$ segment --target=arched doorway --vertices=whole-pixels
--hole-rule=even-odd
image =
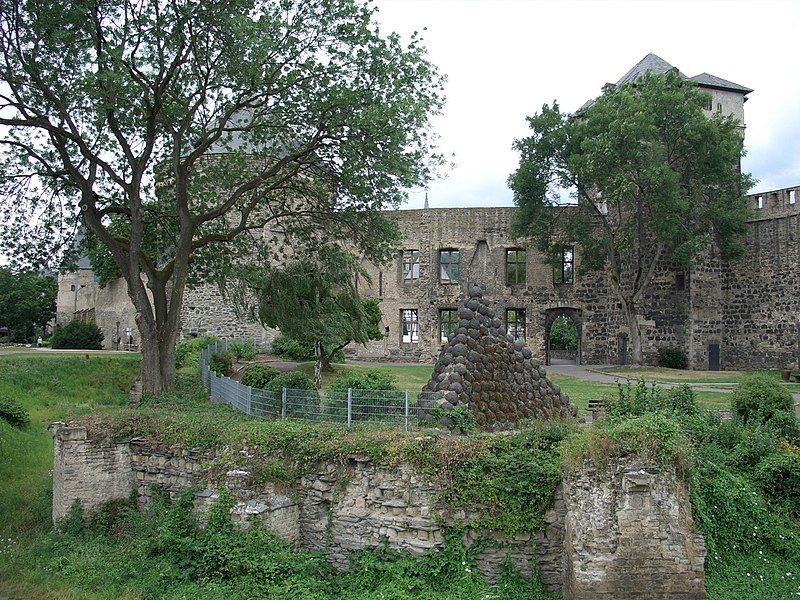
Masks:
[[[582,327],[581,310],[572,308],[559,308],[546,310],[545,335],[545,365],[558,364],[581,364],[581,339]]]

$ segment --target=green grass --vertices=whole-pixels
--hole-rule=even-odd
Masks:
[[[777,381],[782,382],[779,371],[772,370],[754,371],[700,371],[673,369],[651,366],[639,366],[627,365],[602,368],[602,371],[610,375],[631,378],[642,378],[648,381],[667,383],[716,384],[736,384],[749,374],[757,373],[765,375]],[[800,384],[788,383],[788,387],[800,392]]]
[[[113,356],[15,353],[0,356],[0,394],[6,394],[20,402],[28,411],[31,417],[31,424],[26,429],[17,429],[0,420],[0,534],[9,529],[19,532],[40,528],[48,522],[48,496],[51,486],[50,471],[52,467],[52,440],[47,428],[50,423],[99,410],[123,407],[128,403],[128,391],[138,368],[138,356]]]
[[[322,378],[322,390],[326,390],[332,380],[338,376],[347,372],[356,372],[370,369],[388,373],[395,377],[395,385],[398,390],[406,390],[413,393],[418,393],[428,381],[433,371],[433,365],[422,364],[385,366],[378,364],[373,365],[351,364],[333,364],[333,372],[323,371]],[[301,364],[298,368],[313,377],[314,371],[314,362],[307,362]]]

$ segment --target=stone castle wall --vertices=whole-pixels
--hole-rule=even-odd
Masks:
[[[631,460],[602,473],[587,467],[569,475],[556,493],[555,506],[546,514],[544,531],[508,537],[496,532],[468,528],[479,514],[439,506],[435,499],[447,482],[425,477],[408,464],[386,465],[362,456],[353,456],[343,463],[322,462],[289,485],[255,484],[246,470],[231,470],[214,477],[210,466],[217,454],[155,444],[140,439],[106,445],[90,440],[84,427],[57,423],[50,427],[54,437],[53,519],[64,516],[75,499],[90,509],[111,498],[129,498],[132,486],[142,507],[150,501],[153,485],[162,487],[174,497],[188,485],[200,486],[195,495],[195,508],[203,514],[218,496],[219,484],[227,487],[236,499],[231,518],[245,527],[255,517],[277,532],[287,542],[324,553],[336,568],[347,569],[349,552],[386,543],[391,548],[419,555],[443,547],[447,529],[467,526],[461,540],[468,546],[480,540],[490,540],[477,555],[476,564],[483,577],[495,582],[507,557],[525,577],[537,569],[547,589],[564,592],[564,599],[603,598],[704,598],[703,571],[705,548],[692,523],[687,485],[670,471],[663,472]]]
[[[411,282],[404,281],[400,254],[389,265],[367,265],[372,283],[361,282],[361,294],[381,299],[383,339],[347,349],[352,354],[367,359],[434,361],[441,347],[440,330],[441,310],[458,308],[471,284],[478,283],[485,289],[484,299],[503,322],[508,308],[525,310],[526,344],[537,361],[548,362],[547,332],[555,317],[564,313],[575,320],[580,332],[579,362],[586,364],[622,363],[629,333],[617,300],[610,288],[605,273],[580,273],[581,249],[576,245],[574,284],[556,284],[543,256],[528,248],[525,284],[506,284],[505,252],[519,244],[508,235],[514,208],[467,208],[396,211],[406,249],[419,250],[419,277]],[[710,255],[687,268],[664,261],[658,268],[639,312],[646,361],[654,363],[660,348],[675,347],[685,350],[694,369],[709,368],[709,346],[719,345],[721,368],[780,367],[800,356],[800,275],[800,202],[790,203],[790,192],[800,196],[800,187],[750,196],[756,217],[750,222],[744,258],[727,264]],[[59,277],[58,323],[70,321],[74,309],[94,308],[96,320],[104,331],[106,348],[115,348],[116,322],[135,328],[133,310],[121,280],[100,290],[87,270]],[[225,338],[254,339],[267,345],[277,333],[238,316],[213,286],[204,285],[186,292],[179,339],[206,334]],[[460,276],[458,284],[441,283],[439,253],[443,249],[459,249]],[[404,343],[401,310],[417,310],[419,329],[417,342]],[[77,294],[69,288],[78,282]]]

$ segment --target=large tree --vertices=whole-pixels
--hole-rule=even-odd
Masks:
[[[440,159],[432,150],[428,119],[442,108],[442,78],[428,61],[417,34],[404,46],[396,34],[382,37],[373,19],[374,10],[354,0],[233,0],[226,2],[195,2],[188,0],[0,0],[0,121],[4,151],[1,168],[3,249],[19,262],[32,262],[69,244],[78,219],[96,243],[102,244],[126,281],[142,343],[142,388],[155,393],[174,385],[173,353],[186,284],[194,277],[209,280],[241,260],[267,261],[280,249],[281,232],[303,233],[324,222],[331,234],[369,252],[376,247],[368,232],[386,230],[379,210],[400,205],[406,188],[422,184]]]
[[[662,75],[646,74],[634,83],[610,88],[589,107],[574,115],[562,113],[556,103],[543,106],[541,111],[528,119],[533,134],[514,143],[521,156],[519,167],[509,180],[517,206],[511,233],[529,239],[555,263],[563,248],[579,243],[580,268],[584,271],[604,269],[630,330],[633,362],[643,362],[639,317],[642,300],[660,264],[667,260],[688,264],[704,252],[715,251],[728,258],[741,254],[749,209],[744,194],[753,183],[748,175],[740,173],[739,164],[744,149],[740,125],[734,118],[717,114],[707,118],[702,109],[708,96],[673,71]],[[564,202],[565,190],[570,190],[576,202]]]

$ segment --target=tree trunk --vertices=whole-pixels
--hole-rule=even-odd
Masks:
[[[314,369],[315,387],[319,390],[321,387],[322,362],[324,353],[323,349],[323,345],[321,340],[316,340],[315,343],[315,371]]]
[[[174,352],[177,334],[177,330],[165,331],[165,327],[158,332],[147,331],[147,328],[140,325],[139,330],[141,338],[141,348],[142,360],[140,368],[140,376],[143,391],[158,395],[173,388],[175,383],[175,365]]]
[[[637,365],[642,365],[644,360],[643,357],[641,335],[636,308],[633,300],[626,299],[623,305],[628,326],[630,331],[631,351],[631,363]]]

